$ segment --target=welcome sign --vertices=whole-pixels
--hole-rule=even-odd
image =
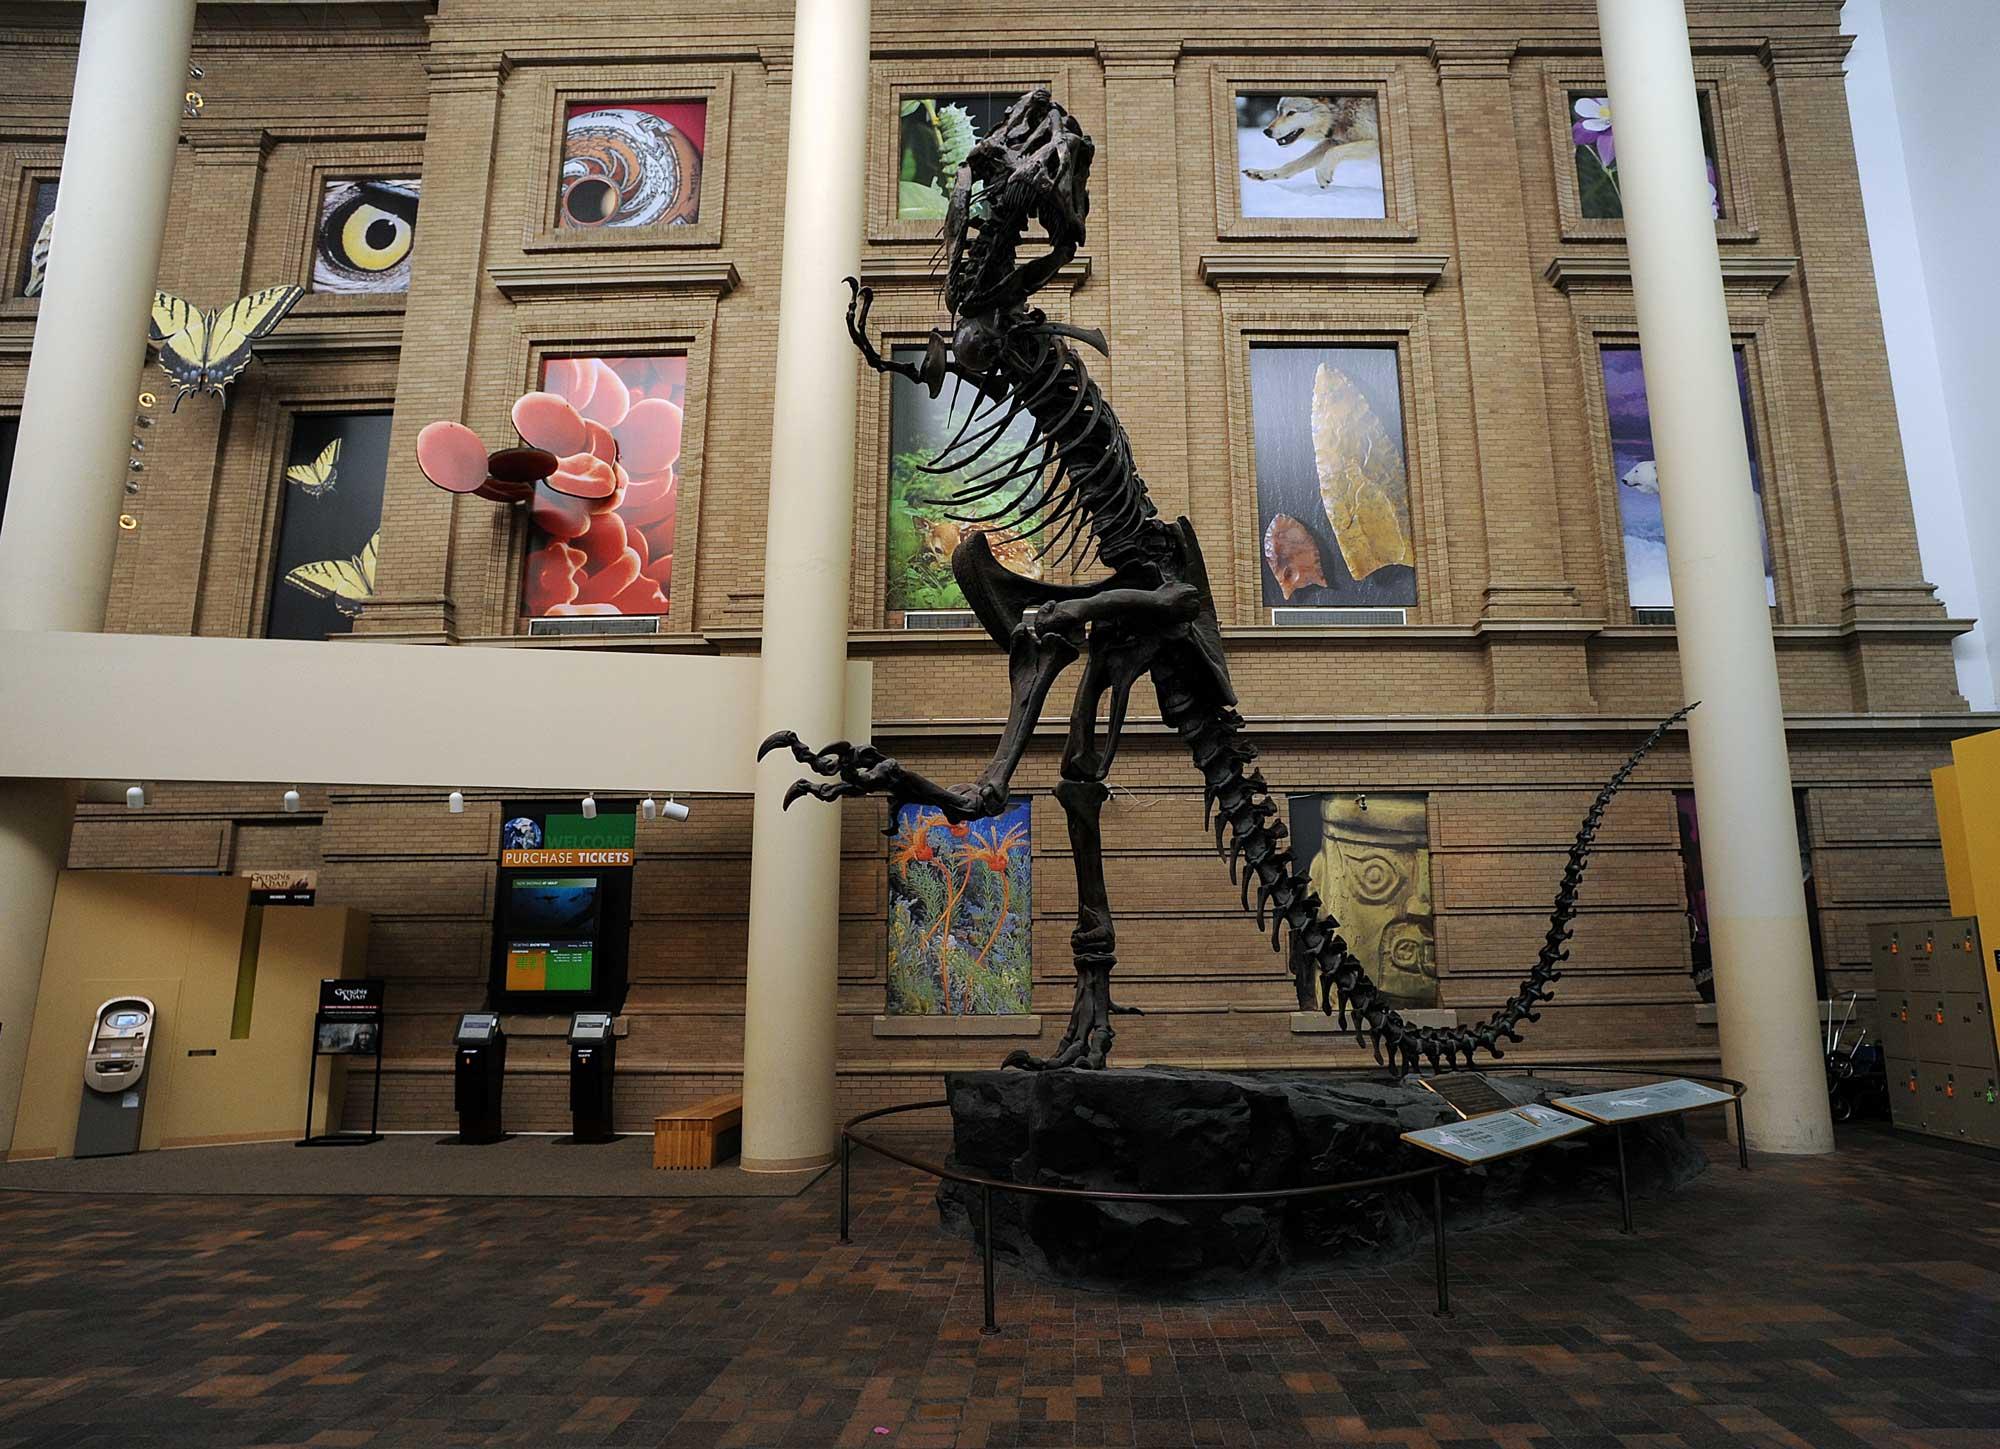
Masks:
[[[634,862],[636,818],[630,810],[602,811],[593,819],[574,812],[550,812],[539,816],[510,809],[503,830],[501,865],[508,867],[529,868],[589,866],[630,867]]]
[[[568,801],[516,801],[503,804],[490,988],[494,1007],[506,1011],[556,1012],[585,1008],[614,1009],[623,995],[637,824],[635,800],[604,800],[588,819]]]

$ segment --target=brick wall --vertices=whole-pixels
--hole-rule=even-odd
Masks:
[[[1640,731],[1681,697],[1672,633],[1631,619],[1595,351],[1635,327],[1618,226],[1577,218],[1561,95],[1599,75],[1591,3],[1349,4],[1331,26],[1293,6],[983,6],[940,33],[932,8],[880,0],[870,149],[868,271],[886,332],[907,341],[937,320],[923,231],[893,220],[894,95],[914,84],[951,92],[1047,81],[1100,144],[1087,266],[1044,295],[1053,316],[1108,332],[1113,358],[1093,361],[1163,509],[1187,511],[1205,542],[1240,689],[1275,789],[1427,792],[1444,1003],[1488,1010],[1533,955],[1574,820]],[[118,558],[110,628],[141,632],[255,635],[265,614],[289,420],[300,409],[377,406],[395,411],[379,588],[357,638],[503,642],[519,638],[524,516],[429,489],[413,465],[415,432],[443,416],[506,439],[506,408],[552,354],[680,350],[690,363],[672,618],[641,650],[756,649],[792,39],[782,10],[703,0],[655,27],[612,0],[448,0],[363,7],[211,7],[195,45],[207,105],[185,128],[161,284],[213,306],[249,287],[303,279],[320,179],[345,172],[424,175],[413,279],[407,298],[307,298],[221,405],[203,398],[156,418]],[[1698,74],[1724,149],[1731,321],[1748,356],[1778,594],[1778,650],[1835,988],[1867,988],[1865,924],[1943,905],[1926,774],[1965,727],[1943,618],[1917,560],[1839,78],[1838,5],[1716,0],[1693,7]],[[84,806],[71,857],[87,869],[318,869],[322,897],[372,912],[371,968],[392,980],[384,1118],[398,1128],[448,1125],[450,1025],[484,997],[498,800],[474,797],[463,817],[408,792],[309,788],[303,812],[285,817],[272,790],[160,785],[144,814]],[[1245,365],[1253,340],[1390,341],[1403,372],[1421,600],[1403,629],[1274,630],[1260,602]],[[1142,701],[1104,819],[1120,938],[1121,1058],[1280,1066],[1358,1059],[1352,1042],[1289,1032],[1292,988],[1200,834],[1198,782]],[[706,798],[687,824],[641,826],[620,1125],[739,1080],[749,805]],[[1695,1022],[1671,795],[1688,768],[1670,744],[1614,809],[1585,893],[1572,973],[1523,1052],[1536,1056],[1708,1060],[1715,1035]],[[981,764],[1007,706],[1005,664],[982,638],[933,639],[886,630],[880,573],[888,395],[863,376],[852,651],[875,662],[877,739],[929,773],[964,779]],[[702,224],[682,236],[580,245],[547,237],[557,122],[564,100],[651,94],[708,101]],[[1245,228],[1235,213],[1231,88],[1294,90],[1338,83],[1372,88],[1382,104],[1390,217],[1345,231]],[[886,880],[879,804],[846,806],[840,1001],[843,1112],[931,1093],[940,1067],[988,1063],[1016,1043],[874,1036],[884,997]],[[59,161],[75,22],[51,6],[0,3],[0,239],[17,244],[30,178]],[[1050,786],[1073,679],[1059,683],[1019,780],[1036,804],[1035,1004],[1050,1046],[1068,1008],[1069,860]],[[564,1119],[559,1043],[515,1040],[509,1123],[553,1128]],[[0,304],[0,414],[18,406],[36,304],[13,297],[13,251]]]

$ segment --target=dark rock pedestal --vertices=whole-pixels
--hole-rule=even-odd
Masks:
[[[1150,1066],[1099,1071],[947,1073],[945,1082],[953,1121],[952,1166],[1005,1181],[1093,1190],[1182,1193],[1255,1191],[1375,1177],[1435,1164],[1442,1159],[1399,1141],[1402,1132],[1439,1124],[1454,1115],[1435,1094],[1413,1084],[1286,1074],[1236,1074]],[[1081,1286],[1130,1286],[1216,1292],[1316,1261],[1391,1261],[1429,1237],[1431,1182],[1264,1204],[1183,1205],[1090,1201],[995,1192],[992,1209],[996,1250],[1034,1274]],[[1609,1130],[1589,1133],[1485,1168],[1447,1174],[1447,1222],[1454,1230],[1499,1222],[1537,1211],[1570,1214],[1581,1201],[1616,1203],[1616,1147]],[[1627,1164],[1634,1194],[1672,1190],[1704,1170],[1707,1161],[1676,1117],[1627,1128]],[[980,1190],[946,1181],[937,1193],[945,1226],[971,1237],[979,1218]],[[1497,1089],[1519,1104],[1586,1090],[1548,1079],[1489,1076]]]

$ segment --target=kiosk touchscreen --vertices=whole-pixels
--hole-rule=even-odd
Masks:
[[[570,1049],[570,1099],[573,1139],[579,1142],[607,1142],[613,1140],[613,1090],[616,1045],[612,1014],[590,1011],[573,1015],[568,1034]]]
[[[126,1154],[138,1150],[145,1098],[148,1055],[154,1034],[155,1008],[149,999],[134,996],[114,998],[102,1004],[93,1018],[83,1069],[83,1087],[74,1150],[77,1158]]]
[[[454,1098],[460,1124],[459,1137],[463,1143],[481,1144],[499,1141],[505,1136],[502,1120],[502,1092],[504,1081],[506,1038],[496,1013],[468,1013],[461,1017],[455,1036],[455,1067]]]

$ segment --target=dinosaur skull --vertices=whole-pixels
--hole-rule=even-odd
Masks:
[[[1028,298],[1071,258],[1084,240],[1093,143],[1046,89],[1036,89],[1016,100],[1000,126],[978,141],[959,170],[947,214],[945,302],[955,316],[998,315],[1024,308]],[[1031,221],[1039,221],[1050,242],[1049,252],[1019,263],[1016,254]]]

